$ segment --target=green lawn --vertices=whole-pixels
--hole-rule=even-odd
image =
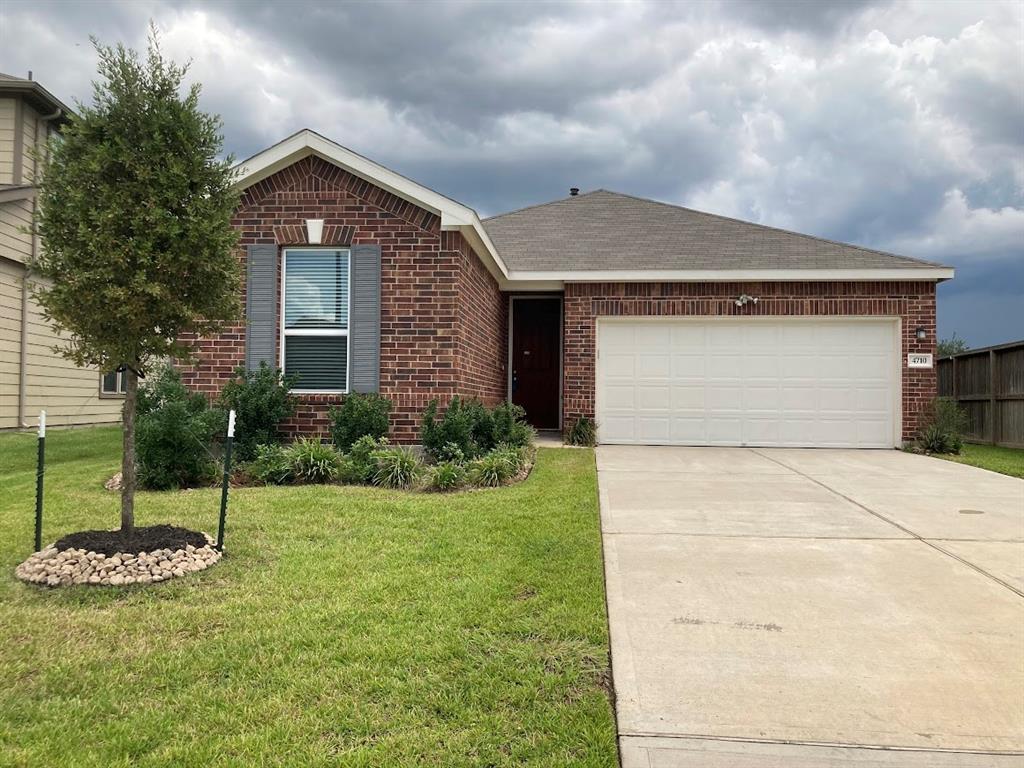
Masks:
[[[263,765],[332,766],[615,766],[614,721],[608,696],[609,668],[594,459],[590,450],[541,449],[531,478],[518,486],[450,495],[413,495],[366,488],[317,487],[251,488],[232,491],[225,560],[207,571],[153,587],[43,589],[16,582],[12,570],[32,549],[35,439],[30,434],[0,436],[0,766],[153,766]],[[118,498],[101,487],[119,463],[119,431],[108,428],[49,433],[45,541],[81,528],[117,526]],[[212,490],[139,494],[138,524],[169,522],[214,532],[220,492]]]
[[[1015,477],[1024,478],[1024,449],[1018,449],[978,444],[965,444],[960,455],[941,455],[940,458],[986,469]]]

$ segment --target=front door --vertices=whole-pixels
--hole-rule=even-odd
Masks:
[[[538,429],[558,429],[560,424],[559,404],[560,384],[560,347],[562,315],[561,298],[512,298],[512,360],[511,401],[525,409],[527,421]]]

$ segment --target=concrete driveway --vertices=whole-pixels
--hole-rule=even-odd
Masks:
[[[603,446],[597,451],[617,711],[624,768],[787,766],[1024,766],[1024,481],[957,464],[895,451],[633,447]]]

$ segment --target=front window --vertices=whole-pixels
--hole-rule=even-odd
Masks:
[[[350,276],[350,252],[345,249],[286,249],[284,255],[282,359],[285,375],[297,375],[296,391],[321,392],[348,392],[348,356]]]

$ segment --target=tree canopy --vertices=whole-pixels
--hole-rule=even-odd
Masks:
[[[221,119],[198,109],[200,85],[193,85],[181,95],[186,68],[163,59],[154,33],[145,59],[122,46],[107,47],[97,44],[100,80],[94,84],[93,104],[77,104],[79,113],[49,146],[39,190],[37,230],[42,238],[41,254],[31,265],[32,272],[46,279],[34,292],[48,319],[69,339],[63,353],[80,365],[91,364],[108,371],[124,366],[141,372],[153,358],[187,358],[192,350],[181,338],[186,333],[207,333],[238,316],[239,265],[232,251],[238,236],[229,221],[238,199],[232,185],[231,159],[222,157]]]

